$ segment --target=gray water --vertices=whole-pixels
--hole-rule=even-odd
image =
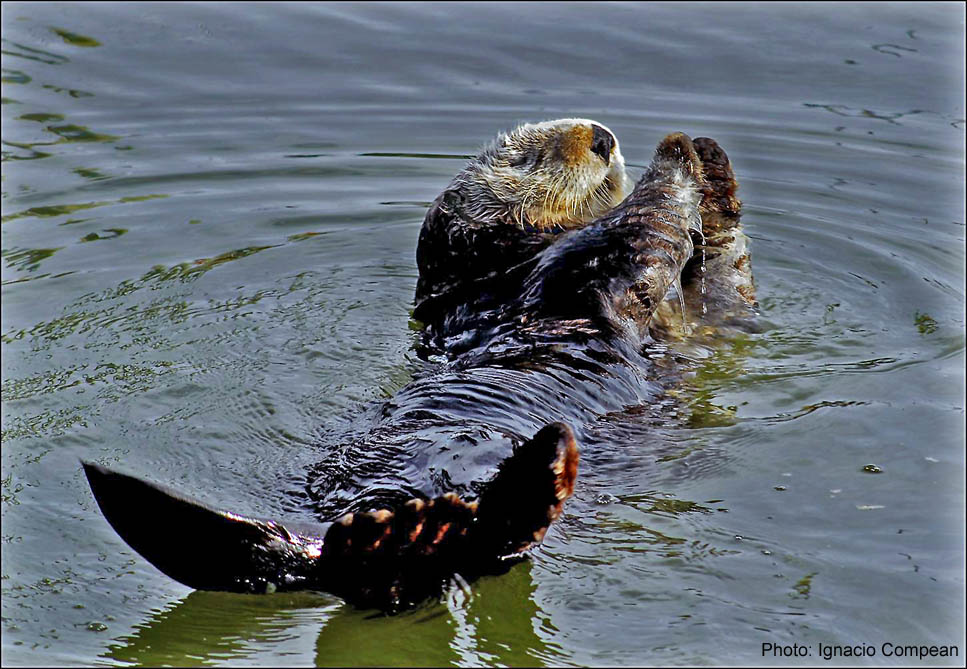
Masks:
[[[959,659],[927,658],[922,664],[964,664],[964,642],[964,8],[962,4],[750,5],[47,4],[3,3],[2,370],[2,649],[4,665],[47,664],[508,664],[512,665],[822,663],[818,644],[873,646],[876,657],[836,659],[840,664],[919,663],[917,658],[884,657],[882,644],[958,646]],[[425,208],[484,141],[521,121],[590,117],[613,129],[636,175],[668,131],[715,137],[730,153],[740,181],[765,331],[716,346],[683,348],[694,369],[663,422],[636,422],[633,408],[597,435],[607,445],[583,461],[577,491],[531,561],[404,615],[378,618],[320,594],[249,596],[191,591],[162,575],[122,543],[100,515],[78,464],[81,457],[154,479],[239,513],[299,519],[312,517],[285,489],[330,446],[366,430],[375,409],[419,370],[409,315],[416,278],[414,250]],[[762,643],[805,646],[807,659],[762,656]]]

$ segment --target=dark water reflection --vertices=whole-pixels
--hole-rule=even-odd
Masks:
[[[334,598],[311,594],[289,594],[276,597],[242,596],[196,591],[167,608],[153,613],[131,633],[111,643],[105,657],[124,664],[162,664],[170,666],[213,664],[250,657],[255,649],[262,661],[283,663],[312,652],[314,642],[316,666],[350,666],[360,662],[359,648],[366,647],[391,666],[445,666],[453,664],[498,664],[510,666],[530,665],[540,661],[555,663],[564,657],[557,646],[543,637],[554,629],[547,614],[535,603],[531,565],[523,562],[498,579],[490,577],[477,582],[473,598],[458,588],[451,592],[442,604],[429,604],[393,617],[342,607]]]
[[[963,645],[964,402],[963,7],[949,4],[776,5],[42,4],[3,4],[2,366],[3,664],[600,664],[779,663],[760,654],[760,643],[928,643]],[[629,163],[641,168],[658,138],[673,130],[714,137],[730,152],[741,180],[765,331],[709,346],[681,344],[667,360],[691,374],[668,401],[615,413],[585,429],[579,489],[532,562],[403,616],[375,618],[320,595],[256,597],[187,592],[121,545],[94,506],[76,459],[95,459],[183,488],[214,504],[263,516],[311,517],[308,507],[286,494],[295,475],[368,428],[379,405],[422,371],[409,318],[416,273],[413,250],[426,206],[485,139],[517,122],[564,116],[594,117],[615,130]]]

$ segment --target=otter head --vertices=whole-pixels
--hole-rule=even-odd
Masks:
[[[571,118],[519,126],[511,132],[499,134],[455,179],[451,187],[461,192],[464,215],[472,221],[483,223],[504,223],[533,226],[541,230],[579,227],[611,209],[621,201],[630,189],[623,159],[615,136],[608,128],[591,120]]]

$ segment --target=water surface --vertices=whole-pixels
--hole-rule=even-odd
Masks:
[[[955,645],[964,659],[964,206],[963,6],[957,4],[761,5],[623,4],[3,4],[2,368],[3,664],[733,664],[782,662],[761,653],[761,643],[806,644],[818,662],[817,644],[872,644],[879,654],[860,663],[911,661],[881,656],[881,643]],[[368,425],[375,409],[420,370],[409,314],[417,275],[413,250],[427,205],[486,139],[516,122],[585,116],[611,127],[636,175],[661,137],[675,130],[716,138],[732,156],[741,184],[765,331],[717,346],[684,349],[693,372],[663,422],[633,408],[596,427],[575,495],[531,562],[404,615],[378,619],[322,594],[246,596],[191,591],[159,573],[120,541],[98,512],[77,462],[87,458],[176,486],[221,507],[262,516],[312,517],[287,491],[298,473]]]

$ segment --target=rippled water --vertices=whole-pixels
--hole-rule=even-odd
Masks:
[[[8,664],[249,663],[328,664],[689,664],[781,662],[760,652],[763,642],[816,644],[872,644],[882,663],[881,643],[956,644],[964,661],[964,130],[962,5],[441,5],[3,4],[2,353],[3,663]],[[157,572],[121,542],[98,513],[77,461],[81,456],[166,482],[225,508],[264,516],[311,517],[284,489],[330,446],[366,430],[375,409],[419,370],[409,318],[416,275],[414,248],[426,206],[484,140],[516,123],[566,116],[594,117],[614,130],[630,163],[640,169],[660,137],[673,130],[715,137],[732,156],[741,184],[765,331],[714,347],[682,347],[695,370],[662,420],[635,408],[590,431],[576,494],[532,561],[406,615],[377,619],[321,594],[246,596],[190,591]]]

